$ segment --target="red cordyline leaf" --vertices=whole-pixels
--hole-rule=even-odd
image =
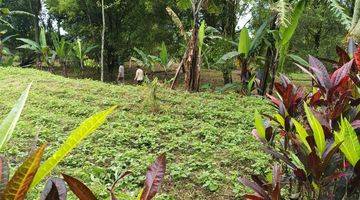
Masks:
[[[280,100],[269,94],[266,94],[266,95],[272,102],[274,104],[278,107],[280,106],[281,102]]]
[[[245,178],[239,178],[238,180],[244,185],[250,188],[256,193],[262,197],[262,198],[266,200],[270,200],[270,199],[268,195],[264,189],[265,188],[263,188],[257,184]]]
[[[9,167],[7,159],[5,157],[1,156],[0,159],[0,197],[1,197],[4,190],[9,179]]]
[[[315,179],[319,179],[320,178],[322,173],[321,168],[321,160],[313,150],[308,156],[307,159],[308,166],[309,166],[312,173]]]
[[[81,200],[95,200],[97,199],[90,189],[87,186],[77,179],[68,175],[64,174],[62,174],[64,178],[64,180],[68,185],[71,191]]]
[[[320,90],[318,91],[314,94],[312,95],[310,101],[310,105],[313,106],[317,105],[319,101],[321,98],[322,94]]]
[[[281,198],[281,187],[282,173],[282,169],[280,165],[275,165],[273,168],[273,174],[272,181],[273,189],[271,195],[271,199],[274,200],[280,200]]]
[[[277,82],[276,81],[274,85],[277,92],[278,92],[280,96],[284,96],[286,92],[286,86],[283,85]]]
[[[309,56],[309,62],[311,70],[313,71],[321,87],[322,86],[325,90],[329,90],[331,87],[332,86],[330,78],[327,70],[325,66],[321,61],[316,58],[312,56]]]
[[[145,186],[140,199],[143,200],[149,200],[153,198],[155,196],[159,189],[162,181],[164,177],[166,169],[166,158],[165,154],[161,154],[152,165],[148,167],[148,170],[146,175]]]
[[[43,191],[40,197],[40,200],[66,200],[67,198],[67,190],[65,182],[62,179],[58,178],[50,178],[47,182]]]
[[[360,71],[360,45],[357,50],[354,54],[355,63],[356,63],[358,71],[359,69]]]
[[[336,46],[336,51],[339,57],[338,67],[339,66],[341,66],[350,61],[350,57],[346,51],[340,47],[338,46]]]
[[[111,196],[111,200],[117,200],[115,193],[115,189],[118,182],[130,174],[132,173],[129,171],[127,171],[124,173],[117,179],[115,181],[109,190]]]
[[[353,64],[353,61],[355,60],[352,60],[348,62],[342,66],[342,67],[338,69],[332,74],[331,79],[332,85],[334,86],[338,85],[343,78],[347,76],[348,76],[348,75]]]

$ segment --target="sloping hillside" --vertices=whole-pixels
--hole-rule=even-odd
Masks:
[[[134,172],[120,184],[118,192],[123,191],[129,194],[135,194],[140,188],[145,176],[146,168],[161,152],[166,152],[168,160],[168,168],[165,182],[157,199],[235,199],[245,191],[237,181],[239,175],[250,172],[264,170],[268,159],[258,148],[258,144],[251,136],[254,109],[270,112],[270,107],[266,105],[266,101],[256,97],[240,97],[235,94],[224,95],[204,93],[192,94],[160,88],[158,92],[161,107],[159,113],[152,113],[146,105],[146,101],[149,91],[147,87],[121,86],[106,84],[90,80],[78,80],[68,79],[31,69],[7,68],[0,68],[0,117],[5,116],[28,83],[33,82],[33,86],[26,106],[14,135],[3,152],[11,158],[11,164],[13,168],[23,160],[38,138],[38,143],[49,143],[45,157],[49,156],[81,121],[96,112],[114,105],[119,105],[118,109],[105,125],[84,141],[79,148],[75,149],[54,172],[54,176],[58,176],[62,171],[81,179],[91,187],[101,199],[108,199],[107,188],[114,180],[115,176],[126,170]],[[32,196],[37,195],[35,191]]]

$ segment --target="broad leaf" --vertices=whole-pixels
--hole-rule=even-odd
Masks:
[[[228,61],[229,60],[230,60],[240,55],[239,52],[235,51],[231,51],[233,52],[229,52],[225,54],[217,61],[215,65],[221,65]]]
[[[299,56],[294,54],[289,54],[288,56],[294,60],[296,62],[302,66],[307,66],[305,67],[309,66],[309,63],[305,60]]]
[[[306,131],[304,127],[297,121],[294,119],[292,119],[292,121],[295,126],[297,132],[299,136],[300,141],[305,145],[308,150],[308,154],[309,153],[312,151],[310,145],[308,143],[306,138],[309,136]]]
[[[352,166],[355,167],[355,166],[360,159],[360,144],[355,131],[351,125],[346,119],[342,119],[340,125],[340,132],[336,132],[335,135],[335,142],[338,143],[342,143],[340,147],[340,149],[343,153]]]
[[[269,196],[268,195],[265,190],[256,183],[253,182],[248,180],[249,179],[243,178],[239,178],[238,180],[244,185],[250,188],[255,192],[261,196],[263,198],[261,199],[270,200]]]
[[[42,192],[40,198],[40,200],[66,200],[67,198],[67,190],[65,182],[62,179],[58,178],[50,178],[47,182],[45,186],[45,188]]]
[[[162,42],[160,54],[161,63],[164,65],[166,65],[168,62],[168,52],[166,46],[164,42]]]
[[[46,145],[43,145],[34,153],[18,168],[13,176],[7,185],[5,190],[4,193],[4,200],[24,200],[29,189],[35,175],[39,167],[41,159],[45,149]]]
[[[330,78],[327,70],[325,66],[321,61],[316,58],[312,56],[309,56],[309,61],[311,70],[314,72],[318,82],[319,82],[320,86],[322,86],[324,89],[329,90],[331,87],[332,86]]]
[[[334,72],[331,77],[331,81],[333,86],[337,86],[343,78],[344,78],[349,75],[350,70],[353,64],[353,61],[355,60],[352,60],[348,62]]]
[[[279,48],[278,46],[279,52],[279,65],[280,70],[283,70],[283,68],[288,50],[288,49],[291,39],[293,36],[297,27],[298,27],[299,21],[305,9],[307,0],[302,0],[300,1],[299,1],[291,15],[291,19],[289,24],[285,27],[286,26],[281,26],[279,31],[280,35],[281,41],[278,42]]]
[[[3,121],[0,126],[0,150],[4,145],[11,137],[17,123],[20,117],[20,115],[24,107],[30,90],[31,84],[29,84],[29,85],[20,97],[17,102],[13,108],[7,116]]]
[[[249,50],[249,54],[250,54],[256,50],[261,43],[261,41],[262,41],[267,29],[266,28],[268,25],[271,19],[270,17],[270,19],[264,22],[256,32],[254,37],[252,41],[251,42]]]
[[[248,29],[244,27],[241,31],[239,40],[238,49],[238,53],[240,54],[244,54],[246,58],[247,57],[250,49],[251,41],[249,34]]]
[[[65,156],[69,154],[71,150],[78,146],[81,142],[84,139],[93,132],[100,126],[104,123],[106,119],[114,110],[117,107],[115,106],[103,111],[98,113],[85,120],[80,126],[71,133],[67,139],[59,148],[55,153],[42,164],[37,173],[34,179],[32,186],[33,187],[35,186],[53,170],[58,164],[60,162],[65,158]]]
[[[97,198],[87,186],[77,179],[65,174],[62,174],[66,183],[67,183],[71,191],[81,200],[96,200]]]
[[[255,112],[254,119],[255,123],[255,127],[259,135],[262,139],[265,139],[266,135],[265,130],[265,128],[262,117],[261,116],[257,110]]]
[[[24,38],[17,38],[17,40],[19,40],[30,46],[31,46],[32,49],[36,49],[36,50],[40,51],[41,48],[39,44],[32,40]],[[19,48],[23,47],[21,46],[19,47],[17,48]]]
[[[205,21],[202,21],[201,25],[199,29],[198,43],[199,47],[199,53],[201,56],[202,48],[204,43],[205,33],[205,27],[206,29]]]
[[[308,122],[313,132],[314,137],[317,148],[321,156],[323,154],[326,148],[326,143],[325,138],[324,131],[320,123],[316,118],[306,103],[304,103],[304,107]]]
[[[164,154],[161,154],[152,165],[148,167],[148,170],[146,174],[145,186],[141,196],[141,200],[150,200],[155,196],[159,189],[162,181],[164,177],[166,169],[166,158]]]
[[[44,27],[41,27],[39,38],[39,41],[41,49],[47,48],[47,43],[45,29]]]

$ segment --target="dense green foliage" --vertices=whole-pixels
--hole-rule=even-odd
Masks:
[[[270,108],[266,106],[266,102],[257,97],[240,98],[235,94],[224,95],[204,93],[193,94],[172,91],[159,87],[157,93],[161,110],[157,114],[153,114],[143,101],[150,95],[146,87],[125,86],[121,87],[85,80],[70,80],[34,70],[9,68],[0,70],[1,94],[1,115],[4,116],[28,82],[33,81],[32,89],[21,119],[16,128],[12,139],[3,151],[10,157],[11,167],[17,166],[24,158],[37,135],[40,143],[47,142],[51,144],[44,156],[46,158],[55,151],[73,128],[90,115],[97,111],[113,105],[119,105],[119,109],[116,114],[109,118],[109,122],[88,138],[63,161],[53,173],[65,172],[80,178],[102,198],[109,196],[106,190],[114,180],[115,176],[127,170],[134,171],[120,185],[119,189],[136,192],[142,186],[146,166],[151,163],[158,153],[167,152],[168,169],[159,199],[170,199],[174,197],[181,199],[198,198],[225,199],[237,197],[244,192],[243,187],[237,181],[238,175],[253,172],[261,172],[265,169],[268,157],[257,150],[258,146],[249,134],[252,127],[252,116],[255,108],[265,112],[270,112]]]

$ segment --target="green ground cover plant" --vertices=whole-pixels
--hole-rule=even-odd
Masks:
[[[11,139],[2,151],[9,159],[12,170],[25,160],[30,149],[36,142],[49,144],[42,158],[48,159],[68,136],[69,132],[89,116],[117,104],[119,109],[109,117],[108,122],[87,138],[75,149],[53,170],[52,175],[58,175],[64,172],[81,180],[101,199],[110,198],[107,190],[122,173],[128,170],[133,172],[118,183],[117,192],[124,191],[128,194],[136,195],[143,186],[147,166],[161,153],[167,153],[167,172],[157,199],[229,199],[240,198],[245,192],[244,188],[236,179],[244,173],[260,173],[266,171],[269,157],[258,150],[259,144],[248,134],[253,128],[253,114],[256,108],[263,113],[271,113],[273,109],[267,105],[266,101],[258,97],[241,97],[236,94],[220,94],[204,93],[192,94],[181,91],[171,91],[159,85],[156,95],[158,99],[159,111],[155,113],[148,110],[145,103],[150,93],[148,86],[135,87],[131,86],[117,86],[89,80],[73,80],[30,69],[4,68],[0,70],[0,113],[3,118],[12,107],[14,102],[29,82],[33,82],[28,101]],[[45,181],[30,193],[28,199],[38,197],[44,186]],[[71,200],[75,198],[69,194]]]

